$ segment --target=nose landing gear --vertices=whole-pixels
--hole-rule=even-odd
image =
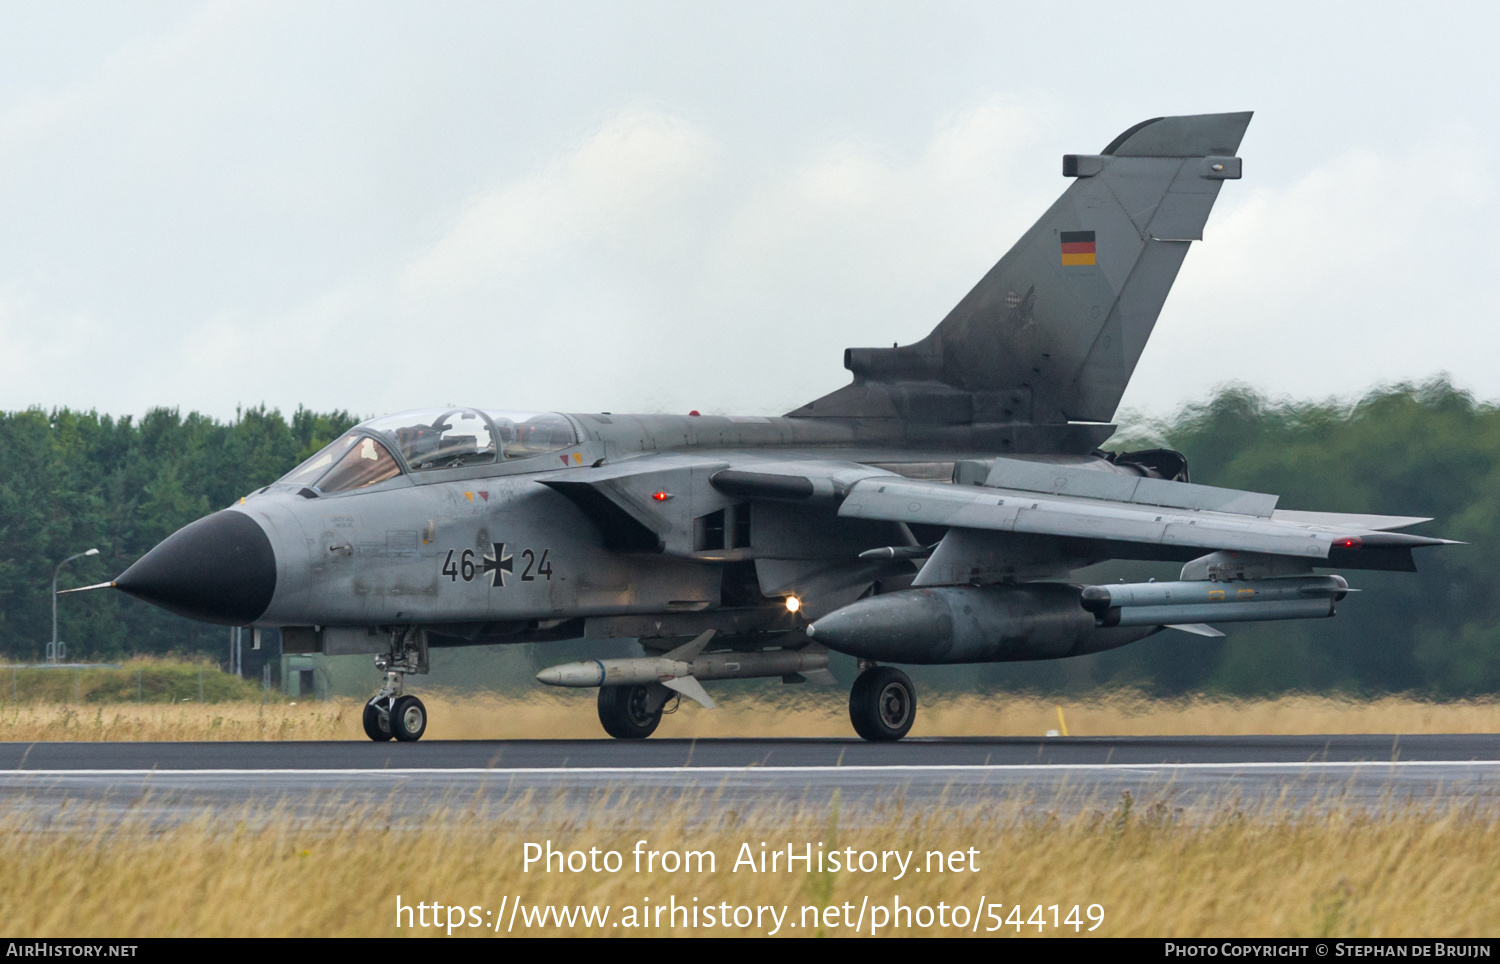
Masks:
[[[393,708],[389,713],[389,726],[396,739],[403,742],[416,742],[425,732],[427,716],[424,704],[415,695],[405,695],[395,699]]]
[[[372,741],[381,742],[390,740],[393,736],[391,729],[389,701],[381,701],[382,697],[378,695],[364,706],[362,723],[364,731]],[[383,702],[387,705],[378,705]]]
[[[365,733],[373,741],[382,742],[393,738],[402,742],[415,742],[425,734],[428,717],[424,704],[415,695],[403,694],[405,674],[426,674],[429,667],[426,631],[419,628],[403,627],[391,631],[391,652],[376,657],[376,667],[386,675],[382,689],[368,701],[363,711],[362,722]]]

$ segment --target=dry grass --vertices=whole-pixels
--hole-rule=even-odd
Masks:
[[[204,741],[364,739],[359,722],[360,705],[344,703],[265,704],[248,702],[211,704],[115,704],[104,705],[44,704],[0,704],[0,741]]]
[[[1307,696],[1238,701],[1221,699],[1153,700],[1133,693],[1061,704],[1068,733],[1073,736],[1350,733],[1500,733],[1500,702],[1431,703],[1395,697],[1364,701]],[[357,701],[299,703],[135,704],[86,705],[31,703],[0,705],[0,740],[236,740],[363,739]],[[593,690],[547,691],[517,699],[422,692],[431,714],[428,739],[605,739],[596,717]],[[664,719],[657,735],[668,738],[851,736],[844,691],[800,688],[792,694],[725,693],[717,710],[707,711],[689,702]],[[1041,698],[962,696],[922,701],[912,736],[1039,736],[1060,727],[1057,703]]]
[[[1401,811],[1377,818],[1341,810],[1320,818],[1223,810],[1207,820],[1185,820],[1160,808],[1115,806],[1059,821],[993,806],[894,812],[877,825],[845,830],[827,807],[812,805],[774,814],[726,815],[714,826],[690,825],[681,806],[639,801],[631,815],[641,829],[623,829],[619,816],[546,820],[544,828],[456,812],[436,815],[419,830],[391,828],[370,813],[330,812],[315,827],[277,819],[242,822],[210,817],[169,830],[39,832],[12,819],[0,824],[0,897],[9,931],[30,936],[385,936],[442,931],[396,927],[396,900],[477,907],[485,928],[458,927],[454,935],[490,935],[491,913],[513,904],[608,905],[616,923],[627,905],[716,904],[791,907],[782,936],[807,935],[803,906],[915,906],[1001,903],[1004,917],[1018,904],[1028,918],[1036,906],[1102,904],[1105,918],[1097,936],[1473,936],[1492,933],[1500,911],[1493,870],[1500,858],[1500,823],[1477,811]],[[731,869],[742,842],[758,851],[760,843],[879,851],[977,850],[978,872],[910,874],[898,882],[880,874],[753,873]],[[550,839],[560,849],[619,850],[625,861],[620,873],[523,873],[523,844]],[[634,873],[630,851],[643,836],[652,848],[709,850],[717,856],[715,873]],[[526,928],[520,918],[515,934],[694,933],[690,928]],[[885,935],[955,933],[950,927],[886,927]],[[700,934],[761,934],[766,927],[699,929]],[[852,928],[824,926],[830,936],[849,936]]]

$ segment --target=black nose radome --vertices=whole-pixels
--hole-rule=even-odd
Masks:
[[[133,596],[189,618],[230,625],[253,623],[270,605],[276,584],[276,561],[270,540],[260,525],[244,512],[225,510],[198,520],[174,533],[143,556],[115,580],[115,587]]]

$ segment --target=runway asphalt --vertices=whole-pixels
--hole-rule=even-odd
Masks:
[[[938,738],[876,744],[854,739],[749,739],[613,741],[607,740],[425,741],[414,744],[328,741],[258,742],[104,743],[100,742],[0,743],[0,770],[304,770],[393,769],[441,770],[498,768],[548,770],[606,768],[628,770],[660,768],[839,767],[922,768],[941,767],[1239,765],[1422,762],[1500,762],[1500,734],[1461,735],[1334,735],[1213,737]]]
[[[613,820],[646,822],[665,805],[687,806],[689,821],[724,812],[838,804],[849,820],[874,819],[891,807],[929,807],[939,802],[1063,812],[1111,806],[1123,793],[1189,809],[1270,806],[1300,808],[1350,804],[1372,810],[1408,805],[1500,805],[1500,735],[1342,735],[1275,737],[1034,738],[917,739],[882,745],[853,740],[721,740],[430,742],[60,743],[0,744],[0,809],[54,828],[95,820],[99,814],[171,824],[206,813],[263,814],[315,823],[338,806],[354,804],[412,826],[454,809],[511,822],[554,819],[559,809],[598,812],[602,800]]]

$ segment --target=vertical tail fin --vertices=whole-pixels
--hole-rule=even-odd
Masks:
[[[1037,222],[923,341],[899,348],[845,350],[845,366],[855,375],[853,384],[788,414],[811,417],[895,418],[918,423],[1061,423],[1069,421],[1108,421],[1113,416],[1192,240],[1198,241],[1223,181],[1240,177],[1241,161],[1235,155],[1252,115],[1246,112],[1155,118],[1128,129],[1097,155],[1065,155],[1062,173],[1075,180]]]

